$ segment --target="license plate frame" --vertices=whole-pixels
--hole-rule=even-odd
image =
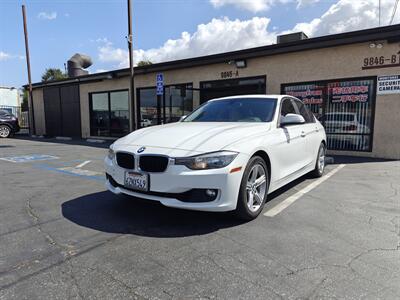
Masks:
[[[124,180],[124,187],[133,190],[147,192],[149,191],[150,183],[150,179],[148,174],[130,171],[126,171],[125,173]]]

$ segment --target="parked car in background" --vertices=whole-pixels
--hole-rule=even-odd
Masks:
[[[105,159],[106,187],[115,194],[124,194],[157,201],[169,207],[207,211],[235,211],[240,218],[247,220],[253,219],[259,215],[266,201],[268,194],[309,172],[318,177],[323,175],[325,163],[326,138],[324,128],[299,99],[290,96],[270,95],[251,95],[222,98],[208,101],[180,122],[140,129],[114,142],[110,147],[108,155]]]
[[[352,149],[363,150],[367,150],[369,144],[369,140],[370,128],[360,122],[359,118],[357,113],[349,112],[328,112],[323,119],[326,131],[329,136],[329,142],[334,146],[339,143],[345,143],[349,144]]]
[[[13,136],[13,134],[19,131],[20,129],[19,125],[18,118],[16,117],[11,113],[5,110],[0,110],[0,138],[5,138]]]

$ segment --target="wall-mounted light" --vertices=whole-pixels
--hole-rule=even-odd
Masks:
[[[247,67],[247,63],[246,60],[236,60],[235,63],[237,68],[245,68]]]
[[[373,49],[374,48],[380,49],[383,48],[383,44],[381,43],[373,42],[369,44],[369,48]]]

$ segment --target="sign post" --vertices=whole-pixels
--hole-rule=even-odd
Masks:
[[[161,124],[161,110],[162,98],[164,94],[164,78],[162,73],[158,73],[156,76],[156,86],[157,104],[157,123],[160,124]]]

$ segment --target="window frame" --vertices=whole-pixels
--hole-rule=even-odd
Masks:
[[[130,94],[129,89],[118,89],[116,90],[110,90],[91,92],[89,94],[89,126],[90,136],[103,137],[113,137],[111,138],[117,137],[112,135],[111,134],[111,93],[118,92],[127,92],[128,94],[128,112],[130,117],[131,113],[130,112]],[[93,101],[93,95],[95,95],[96,94],[107,94],[108,116],[109,121],[108,128],[108,135],[98,136],[100,135],[93,135],[92,132],[92,123]],[[131,119],[129,116],[129,125],[131,123]],[[130,131],[130,129],[128,129],[128,134]]]
[[[377,76],[361,76],[357,77],[351,77],[337,78],[322,80],[282,83],[281,86],[281,94],[285,96],[285,88],[288,87],[304,85],[324,85],[327,87],[329,83],[339,82],[364,81],[372,81],[373,92],[371,98],[371,111],[370,130],[370,134],[358,134],[346,133],[346,135],[365,136],[369,136],[370,143],[368,149],[364,150],[358,150],[334,149],[334,151],[347,152],[365,152],[369,153],[373,152],[374,143],[375,121],[376,113],[377,91]],[[322,110],[322,116],[326,116],[328,103],[328,99],[325,97],[323,97]],[[321,122],[324,127],[325,127],[325,123]]]

